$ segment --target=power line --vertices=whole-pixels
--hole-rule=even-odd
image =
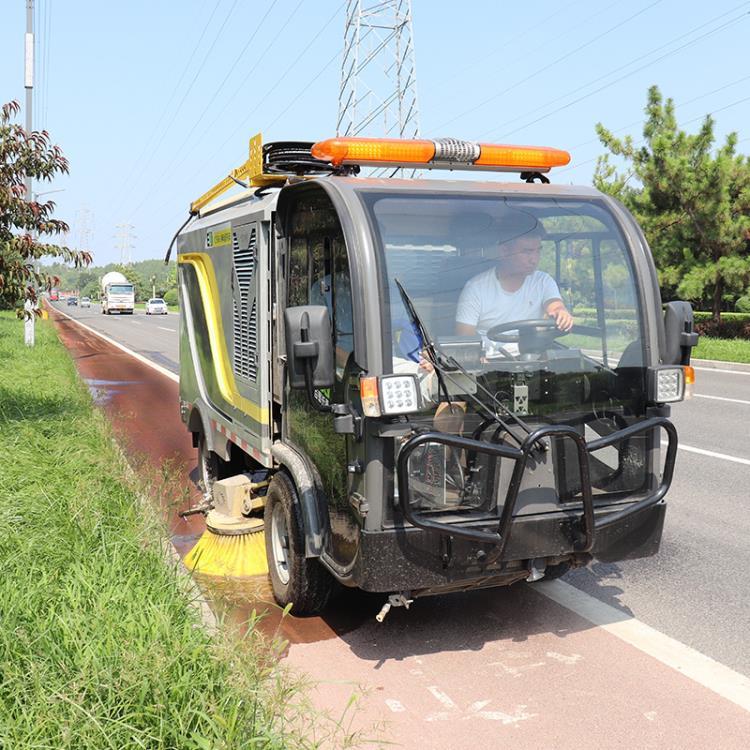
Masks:
[[[472,113],[527,82],[541,73],[555,66],[586,48],[661,3],[664,0],[656,0],[647,6],[614,25],[575,48],[533,72],[524,78],[458,115],[438,126],[435,130],[441,130],[445,127]]]
[[[712,90],[675,105],[676,109],[688,105],[719,92],[727,89],[744,82],[750,79],[750,74],[734,81]],[[643,122],[641,118],[611,131],[613,134],[618,133],[633,127]],[[591,144],[600,142],[598,138],[594,138],[572,146],[571,151]]]
[[[714,115],[737,105],[750,101],[750,95],[737,100],[731,103],[715,109],[709,112],[690,119],[681,124],[681,129],[685,126]],[[582,162],[560,169],[556,170],[556,174],[561,174],[573,170],[597,160],[602,155],[598,155]],[[644,143],[646,139],[644,137],[632,142],[635,146]],[[687,102],[674,106],[677,108],[686,104],[691,103],[701,97],[697,97]],[[626,128],[620,128],[612,133],[619,132]],[[738,142],[743,142],[749,139],[745,138]]]
[[[198,140],[198,144],[203,138],[219,120],[226,109],[232,102],[236,101],[236,96],[245,84],[247,80],[252,74],[261,62],[265,59],[265,55],[287,26],[301,6],[304,0],[299,0],[293,11],[289,15],[276,34],[271,40],[258,58],[255,63],[224,106]],[[151,189],[146,193],[138,204],[130,213],[131,216],[139,211],[143,205],[153,192],[155,186],[157,185],[187,159],[189,154],[182,153],[178,151],[156,180],[153,180]]]
[[[179,102],[177,106],[173,111],[170,119],[152,150],[150,155],[145,165],[141,168],[141,174],[146,172],[168,132],[172,124],[179,113],[181,108],[200,74],[204,69],[205,64],[212,52],[236,6],[240,0],[234,0],[221,25],[217,31],[210,46],[191,81]]]
[[[528,24],[525,30],[519,33],[514,32],[511,36],[496,45],[495,49],[479,59],[474,59],[472,63],[442,78],[444,83],[459,77],[463,78],[467,72],[479,66],[483,66],[489,59],[501,53],[505,55],[509,46],[516,46],[525,38],[533,34],[537,34],[539,28],[544,28],[547,23],[557,16],[567,11],[573,6],[578,4],[582,0],[575,0],[559,8],[553,13],[538,21],[535,20],[533,24]],[[591,15],[586,19],[589,21],[615,5],[621,5],[618,1]],[[555,39],[562,35],[556,35]]]
[[[239,84],[224,106],[200,136],[197,142],[199,143],[207,133],[209,133],[215,125],[221,119],[223,114],[229,105],[235,101],[238,93],[243,89],[247,81],[257,68],[260,63],[266,58],[266,55],[286,28],[304,1],[300,0],[297,4],[251,68]],[[154,183],[157,184],[165,177],[178,167],[184,163],[191,154],[178,152]],[[141,201],[131,213],[131,215],[136,213],[141,207],[150,193],[141,200]]]
[[[246,127],[247,123],[257,110],[265,101],[272,92],[276,90],[290,72],[297,64],[332,22],[339,13],[344,4],[342,3],[311,39],[279,77],[255,103],[245,119],[241,121],[228,137],[223,141],[210,158],[189,177],[188,181],[201,172],[207,166],[215,160],[216,156],[236,135],[242,129]],[[136,214],[146,202],[155,188],[161,180],[155,180],[151,189],[143,198],[136,208],[131,212],[131,216]]]
[[[705,27],[734,12],[739,8],[748,5],[744,2],[728,11],[712,18],[701,24],[657,47],[644,54],[637,57],[582,85],[523,114],[519,115],[504,122],[479,136],[481,140],[501,131],[505,127],[545,109],[549,106],[579,92],[584,90],[593,85],[660,51],[685,38]],[[674,55],[680,48],[669,52]],[[659,61],[654,59],[650,64]]]
[[[184,148],[189,141],[190,137],[202,120],[221,91],[237,65],[261,28],[266,19],[276,4],[278,0],[273,0],[260,22],[257,26],[238,56],[230,66],[228,71],[219,87],[215,90],[213,95],[192,127],[177,150],[175,158],[170,162],[163,172],[162,176],[166,175],[172,170],[174,163],[184,152]],[[295,13],[304,0],[300,0],[293,14]],[[262,55],[256,66],[262,60]]]
[[[184,79],[210,25],[222,0],[216,0],[214,7],[202,30],[200,35],[187,61],[183,67],[181,75],[177,83],[171,90],[171,94],[155,126],[151,128],[149,137],[139,157],[132,164],[129,172],[125,179],[120,182],[120,189],[117,195],[117,199],[113,203],[119,203],[119,198],[128,183],[135,174],[143,160],[156,133],[158,132],[165,117],[170,110],[170,107],[180,88]]]
[[[339,56],[338,50],[319,71],[301,88],[297,94],[281,112],[277,116],[274,120],[263,128],[263,131],[268,131],[280,120],[303,95],[308,92],[310,88],[331,65]]]
[[[697,43],[710,36],[721,31],[734,24],[743,17],[747,17],[750,13],[746,12],[739,16],[729,20],[715,29],[709,31],[671,51],[649,62],[606,84],[533,120],[506,134],[511,135],[572,106],[594,95],[603,91],[650,66]]]

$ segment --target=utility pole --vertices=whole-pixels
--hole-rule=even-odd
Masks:
[[[337,135],[346,136],[374,135],[408,139],[418,138],[420,134],[415,63],[412,28],[411,0],[348,0],[347,4],[337,127]]]
[[[130,250],[135,246],[130,241],[137,238],[133,233],[134,225],[122,222],[114,227],[118,230],[115,236],[117,240],[116,246],[120,251],[120,263],[125,266],[130,265],[132,261]]]
[[[24,82],[26,93],[26,132],[31,134],[32,128],[32,104],[34,80],[34,37],[33,26],[34,0],[26,0],[26,20],[25,51]],[[32,178],[28,174],[25,179],[26,195],[27,201],[31,201],[32,197]]]
[[[26,0],[26,23],[25,46],[24,82],[26,93],[26,131],[28,135],[32,130],[32,106],[34,75],[34,41],[33,24],[34,4],[33,0]],[[35,344],[35,319],[36,313],[35,306],[28,298],[24,304],[25,310],[25,345],[33,347]],[[32,189],[32,176],[28,173],[25,178],[25,184],[26,200],[30,202],[33,198]]]

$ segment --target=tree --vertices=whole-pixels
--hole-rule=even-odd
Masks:
[[[596,126],[599,138],[612,154],[623,158],[628,165],[627,172],[618,172],[606,154],[599,158],[594,179],[597,188],[620,199],[632,212],[643,228],[655,258],[663,293],[709,304],[718,323],[724,302],[733,302],[750,283],[750,257],[745,240],[750,224],[750,163],[746,157],[736,153],[737,135],[731,132],[722,148],[714,149],[714,120],[707,115],[697,134],[691,135],[678,128],[672,99],[664,100],[657,86],[649,88],[643,144],[638,146],[630,136],[618,139],[600,123]]]
[[[68,173],[68,163],[59,146],[50,144],[49,134],[45,131],[28,133],[19,125],[11,122],[20,110],[19,104],[13,101],[2,106],[0,110],[0,302],[6,307],[18,307],[19,317],[24,315],[20,305],[27,300],[37,303],[37,289],[50,289],[60,281],[36,263],[43,257],[56,257],[79,268],[90,264],[92,258],[88,252],[74,251],[62,246],[38,241],[35,237],[57,235],[69,229],[64,221],[52,218],[55,206],[53,201],[40,202],[26,200],[25,178],[30,177],[36,180],[51,181],[57,173]]]

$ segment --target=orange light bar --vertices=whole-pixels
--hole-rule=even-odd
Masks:
[[[340,137],[315,143],[311,149],[313,156],[337,167],[344,165],[378,166],[423,165],[428,168],[468,169],[472,168],[499,171],[547,171],[554,167],[567,165],[570,161],[570,154],[562,150],[546,147],[482,144],[450,138],[433,140],[380,139]]]
[[[345,162],[357,164],[363,162],[381,162],[392,163],[421,164],[431,161],[435,154],[435,145],[432,141],[423,140],[382,139],[352,138],[345,137],[325,140],[314,144],[311,150],[313,157],[329,162],[338,167]]]
[[[570,162],[570,154],[565,151],[548,147],[499,145],[489,144],[480,144],[480,157],[473,163],[478,166],[501,166],[509,168],[515,168],[532,171],[541,170],[545,171],[553,167],[564,166]]]

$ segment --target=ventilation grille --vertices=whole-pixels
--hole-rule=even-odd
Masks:
[[[250,231],[246,244],[241,242],[237,232],[233,232],[233,248],[235,284],[233,311],[234,352],[234,371],[236,375],[253,380],[257,377],[257,317],[254,281],[256,254],[256,228]]]

